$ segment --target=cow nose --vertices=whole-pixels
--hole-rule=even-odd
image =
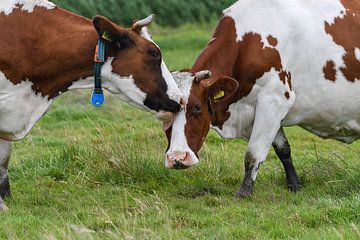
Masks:
[[[169,168],[180,169],[184,169],[188,168],[194,164],[190,163],[192,162],[190,158],[190,153],[186,152],[182,152],[177,151],[167,154],[167,162],[166,166]]]

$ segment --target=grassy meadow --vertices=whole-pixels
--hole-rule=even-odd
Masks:
[[[0,214],[0,239],[177,239],[360,239],[360,142],[348,145],[329,140],[322,140],[296,127],[286,129],[292,148],[294,161],[304,186],[298,194],[288,192],[285,185],[285,177],[282,167],[273,150],[269,154],[267,161],[261,166],[254,196],[242,201],[235,201],[233,197],[239,186],[243,176],[243,159],[246,143],[239,140],[222,140],[212,131],[200,153],[201,163],[196,167],[183,171],[166,170],[163,164],[164,154],[167,144],[159,122],[150,114],[130,107],[112,96],[107,96],[105,108],[99,109],[92,108],[89,103],[90,91],[68,92],[57,99],[49,112],[39,123],[25,140],[15,143],[10,164],[10,174],[13,198],[7,200],[10,211]],[[207,25],[188,25],[178,28],[152,27],[154,37],[163,49],[164,56],[171,70],[189,67],[210,38],[215,22]]]

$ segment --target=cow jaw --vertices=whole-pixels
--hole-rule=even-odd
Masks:
[[[113,72],[112,62],[114,58],[109,58],[104,65],[102,69],[103,85],[106,90],[133,106],[143,109],[147,109],[144,104],[146,97],[146,93],[140,90],[138,86],[136,85],[132,76],[121,76]]]

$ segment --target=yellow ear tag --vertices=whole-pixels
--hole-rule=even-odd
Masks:
[[[224,91],[220,91],[216,94],[215,94],[214,98],[215,102],[219,102],[220,99],[225,96],[225,95]]]
[[[102,38],[108,41],[112,41],[112,40],[109,33],[106,31],[105,31],[102,36]]]

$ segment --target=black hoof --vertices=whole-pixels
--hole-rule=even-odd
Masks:
[[[289,191],[294,192],[294,193],[300,191],[302,187],[301,183],[299,181],[298,183],[292,184],[288,184],[288,187]]]
[[[235,196],[236,199],[244,199],[250,197],[252,195],[255,182],[250,179],[245,179],[241,185],[240,189]]]
[[[3,200],[4,199],[11,196],[10,185],[8,175],[0,184],[0,196]]]
[[[252,192],[250,192],[238,191],[236,195],[235,194],[235,199],[238,200],[244,199],[248,198],[252,196]]]
[[[301,187],[301,183],[296,173],[294,172],[295,173],[291,175],[287,175],[286,179],[288,188],[291,192],[296,192],[300,190],[302,186]]]

